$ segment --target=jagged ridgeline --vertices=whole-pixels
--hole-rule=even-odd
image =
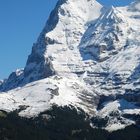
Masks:
[[[95,0],[58,0],[58,1],[37,41],[33,46],[32,51],[28,58],[25,68],[12,73],[7,80],[0,81],[0,90],[3,94],[0,94],[0,110],[8,112],[14,112],[17,110],[16,114],[22,125],[23,125],[25,121],[25,126],[29,122],[27,118],[36,118],[34,119],[29,119],[31,122],[30,127],[35,126],[37,129],[45,131],[49,138],[50,129],[60,137],[62,131],[69,136],[66,140],[71,138],[76,139],[81,135],[83,140],[85,134],[87,140],[89,139],[88,134],[93,138],[95,134],[103,139],[111,140],[119,137],[115,135],[119,135],[120,139],[135,139],[139,139],[139,135],[137,134],[140,117],[140,0],[134,1],[129,5],[122,7],[105,7],[103,6]],[[55,104],[57,107],[57,115],[65,113],[57,118],[58,120],[53,120],[54,117],[45,119],[45,121],[40,119],[40,113],[45,111],[48,113],[52,109]],[[10,119],[5,116],[5,114],[1,113],[2,119],[10,122],[10,124],[15,126]],[[38,119],[39,127],[34,122],[37,118]],[[56,131],[52,129],[59,126],[61,128]],[[78,117],[81,125],[77,124],[76,119]],[[129,136],[129,135],[130,130],[135,135]],[[79,110],[83,117],[77,113]],[[47,123],[43,125],[42,121]],[[54,126],[51,128],[48,126],[50,125]],[[62,129],[67,126],[68,129]],[[62,109],[67,106],[66,110]],[[76,124],[76,132],[74,128]],[[110,134],[111,131],[116,131]],[[68,115],[69,111],[70,118]],[[117,131],[120,129],[124,130]]]
[[[44,54],[45,54],[46,49],[48,44],[53,44],[56,42],[51,41],[51,39],[45,37],[47,33],[52,31],[56,26],[59,20],[58,11],[59,10],[61,5],[63,4],[68,0],[58,0],[58,1],[55,8],[51,13],[48,20],[47,21],[45,26],[39,36],[37,42],[33,44],[32,51],[28,58],[26,65],[24,69],[20,69],[16,70],[16,72],[11,73],[8,79],[4,80],[2,85],[2,80],[0,84],[0,89],[1,91],[5,91],[18,87],[18,86],[22,86],[28,83],[41,79],[51,76],[55,74],[55,71],[52,66],[50,58],[45,58]]]

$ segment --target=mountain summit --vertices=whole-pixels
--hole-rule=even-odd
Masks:
[[[80,58],[81,60],[80,55],[78,48],[77,48],[80,43],[82,36],[84,33],[90,22],[96,20],[99,16],[101,14],[101,10],[102,6],[94,0],[59,0],[56,5],[55,9],[51,12],[50,16],[46,24],[37,41],[33,46],[32,51],[28,58],[27,63],[24,70],[21,70],[20,75],[15,72],[10,75],[7,81],[5,81],[1,89],[2,91],[6,91],[13,88],[24,85],[30,82],[45,78],[46,78],[55,74],[56,73],[70,72],[69,67],[72,63],[76,63],[75,60]],[[91,12],[95,10],[94,14]],[[74,62],[71,61],[72,58]],[[78,60],[77,60],[78,64],[79,66],[79,64]],[[79,56],[76,57],[76,55],[79,55]]]
[[[136,124],[135,116],[139,115],[140,109],[139,103],[140,99],[140,29],[140,17],[139,0],[125,7],[104,7],[94,0],[59,0],[55,8],[52,12],[46,24],[37,41],[33,46],[32,51],[28,58],[25,68],[12,73],[7,80],[0,81],[0,90],[3,94],[0,94],[0,110],[4,110],[9,112],[18,109],[22,106],[26,107],[20,111],[18,115],[25,117],[33,117],[46,110],[50,109],[54,104],[58,106],[73,106],[78,110],[79,107],[92,117],[100,119],[107,119],[106,125],[101,127],[111,131],[126,127],[127,125]],[[94,121],[92,126],[95,127]]]

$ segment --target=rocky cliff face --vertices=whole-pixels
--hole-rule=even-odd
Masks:
[[[10,75],[8,79],[3,82],[0,82],[0,90],[9,92],[0,95],[0,102],[2,110],[12,111],[22,106],[26,107],[19,114],[22,116],[33,116],[49,108],[54,104],[61,106],[71,105],[77,108],[81,108],[90,115],[102,119],[107,118],[108,120],[104,128],[110,130],[114,130],[125,127],[125,126],[136,123],[134,118],[131,119],[125,116],[131,115],[134,116],[140,113],[139,101],[140,95],[140,40],[140,19],[139,0],[125,7],[104,7],[94,0],[59,0],[56,6],[46,24],[37,41],[33,46],[32,51],[28,58],[27,63],[24,70],[18,70]]]
[[[59,71],[63,72],[66,71],[72,72],[69,70],[69,66],[72,65],[80,65],[78,64],[74,64],[76,59],[77,63],[79,59],[81,59],[78,48],[77,47],[80,42],[81,38],[85,31],[87,27],[87,23],[98,18],[99,14],[100,16],[102,6],[94,0],[90,1],[84,0],[80,1],[70,0],[59,0],[55,8],[50,15],[50,16],[46,24],[37,41],[33,46],[32,51],[28,58],[27,63],[23,72],[22,76],[20,75],[17,76],[13,78],[12,79],[11,74],[7,82],[3,84],[3,88],[1,88],[1,91],[4,91],[15,88],[15,87],[22,86],[30,82],[32,82],[41,79],[46,78],[53,75]],[[8,81],[14,80],[18,81],[13,85],[9,87]],[[95,9],[96,9],[95,14],[91,14],[91,12]],[[18,80],[22,78],[22,81]]]

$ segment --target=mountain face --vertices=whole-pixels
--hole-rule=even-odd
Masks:
[[[140,1],[138,0],[127,6],[123,7],[104,7],[94,0],[59,0],[55,8],[52,12],[46,24],[37,41],[33,46],[32,51],[28,58],[25,68],[12,73],[7,80],[0,81],[0,109],[9,112],[20,109],[19,115],[25,117],[30,117],[37,116],[39,113],[50,109],[54,104],[58,106],[73,106],[77,109],[80,108],[86,112],[92,119],[92,127],[98,127],[94,124],[99,120],[103,120],[107,123],[101,127],[111,131],[120,129],[132,124],[137,124],[140,116],[140,37]]]

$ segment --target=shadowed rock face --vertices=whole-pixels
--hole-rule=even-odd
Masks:
[[[60,8],[62,5],[72,1],[64,0],[58,0],[58,1],[55,8],[51,13],[49,18],[44,28],[38,38],[36,43],[33,44],[32,51],[30,55],[29,54],[28,59],[25,67],[23,71],[22,69],[22,74],[15,75],[17,74],[14,71],[8,78],[8,79],[3,82],[1,82],[0,87],[0,91],[7,91],[15,88],[19,86],[23,86],[28,83],[45,78],[46,78],[55,74],[56,73],[54,69],[52,64],[51,57],[49,56],[45,56],[46,51],[48,46],[51,45],[60,44],[54,39],[52,39],[48,37],[46,37],[46,34],[51,31],[55,28],[59,21],[59,12],[64,16],[65,13],[62,12],[66,12],[62,9]]]
[[[139,13],[137,9],[136,15],[128,7],[108,8],[104,8],[94,0],[59,0],[57,4],[39,37],[36,43],[33,44],[32,52],[29,56],[24,70],[20,70],[12,73],[7,80],[0,82],[0,91],[7,91],[14,88],[23,86],[23,87],[4,93],[0,98],[1,108],[6,110],[9,103],[11,111],[13,111],[13,107],[23,105],[23,106],[29,104],[29,107],[24,110],[25,114],[25,117],[33,111],[33,113],[40,113],[42,108],[45,109],[53,104],[57,104],[58,106],[67,105],[72,105],[81,108],[86,112],[93,117],[93,122],[97,122],[97,127],[100,126],[100,118],[101,120],[101,126],[106,129],[109,130],[121,129],[136,122],[133,116],[140,111],[139,101],[140,102],[139,90],[140,88],[140,58],[139,37],[140,33],[139,26],[140,21],[138,17]],[[35,81],[38,83],[28,88],[23,85]],[[134,9],[139,7],[134,3]],[[131,115],[132,119],[125,117]],[[55,84],[56,88],[52,88],[53,84]],[[28,96],[29,102],[26,101]],[[43,83],[47,80],[47,84]],[[49,89],[45,88],[49,85]]]
[[[22,70],[17,70],[16,72],[12,72],[8,78],[9,79],[5,79],[1,84],[0,87],[0,91],[7,91],[13,88],[15,88],[20,85],[23,81],[24,75],[23,77],[24,73],[24,70],[20,69]]]
[[[61,5],[67,1],[68,0],[59,0],[54,10],[52,11],[48,20],[37,41],[37,42],[33,44],[32,51],[28,58],[26,65],[24,69],[21,74],[17,75],[16,76],[16,72],[11,73],[7,80],[4,80],[6,81],[0,83],[0,91],[7,91],[11,89],[15,88],[19,86],[23,86],[28,83],[45,78],[46,78],[55,74],[55,72],[51,63],[51,61],[49,57],[47,58],[44,57],[44,54],[47,48],[47,45],[56,43],[49,40],[46,40],[46,36],[45,38],[46,33],[47,33],[54,29],[57,24],[59,19],[58,14],[58,10]]]
[[[29,55],[26,66],[24,72],[24,78],[29,77],[33,79],[30,81],[33,81],[45,78],[51,76],[55,73],[51,63],[50,58],[45,58],[45,56],[44,55],[47,48],[47,45],[51,44],[55,44],[55,42],[50,40],[46,39],[45,35],[56,27],[57,24],[59,19],[58,15],[58,11],[60,6],[68,0],[59,0],[55,8],[51,13],[49,18],[46,24],[37,41],[33,46],[32,50],[31,55]],[[32,75],[31,77],[29,76]]]
[[[127,89],[125,96],[124,94],[124,99],[128,101],[129,102],[133,102],[140,103],[140,89],[137,89],[133,90],[129,89],[128,91]]]

